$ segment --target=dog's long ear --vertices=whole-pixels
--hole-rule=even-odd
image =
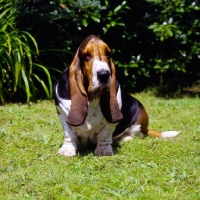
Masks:
[[[82,124],[83,124],[84,121],[87,113],[88,104],[86,91],[85,91],[82,80],[82,75],[80,67],[80,61],[78,55],[78,49],[76,53],[76,54],[69,68],[69,82],[70,90],[71,102],[71,106],[68,117],[67,118],[67,123],[73,126],[78,126]]]
[[[110,90],[102,94],[101,97],[100,102],[101,110],[104,116],[109,123],[116,123],[120,121],[123,117],[123,116],[118,106],[117,97],[117,91],[116,74],[115,67],[113,62],[111,60],[111,75]]]

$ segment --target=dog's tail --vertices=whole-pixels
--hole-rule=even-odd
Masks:
[[[162,138],[176,137],[181,131],[167,131],[163,132],[152,130],[148,130],[148,135],[155,137]]]

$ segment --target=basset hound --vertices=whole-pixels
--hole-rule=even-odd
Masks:
[[[70,67],[64,71],[54,85],[54,93],[57,112],[63,127],[64,135],[64,142],[57,154],[67,156],[76,156],[78,152],[77,145],[77,139],[80,138],[83,145],[96,144],[95,154],[100,156],[113,155],[112,142],[116,139],[124,141],[131,139],[137,136],[142,138],[147,135],[152,135],[163,138],[168,137],[174,137],[180,133],[176,131],[171,131],[163,132],[148,130],[148,116],[142,104],[136,99],[129,94],[122,91],[118,82],[116,79],[116,71],[115,66],[110,57],[111,53],[111,50],[106,43],[99,38],[93,35],[90,35],[84,39],[77,50]]]

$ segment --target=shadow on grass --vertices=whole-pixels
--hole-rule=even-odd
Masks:
[[[159,89],[158,87],[158,92],[156,96],[158,97],[171,98],[176,98],[189,97],[191,98],[200,97],[200,87],[186,88],[185,88],[181,90],[175,90],[165,87],[160,87]]]
[[[181,98],[185,97],[192,98],[200,97],[200,81],[194,85],[190,87],[180,88],[175,87],[172,85],[166,85],[150,88],[145,89],[144,92],[149,92],[153,94],[154,96],[163,98],[168,99],[172,99]]]
[[[81,142],[80,140],[77,144],[78,148],[79,156],[83,157],[89,155],[89,154],[93,154],[95,157],[94,153],[96,146],[97,145],[90,145],[86,146],[81,143]],[[118,142],[114,142],[112,145],[114,154],[115,154],[117,153],[119,148],[120,148],[120,143]]]

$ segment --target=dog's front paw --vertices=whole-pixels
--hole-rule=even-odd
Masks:
[[[94,153],[97,155],[102,156],[109,156],[113,155],[113,153],[112,146],[110,145],[105,145],[101,146],[97,145],[97,146]]]
[[[77,151],[75,147],[71,145],[65,145],[63,144],[61,148],[58,150],[57,155],[62,155],[68,157],[72,156],[76,156],[77,155]]]

